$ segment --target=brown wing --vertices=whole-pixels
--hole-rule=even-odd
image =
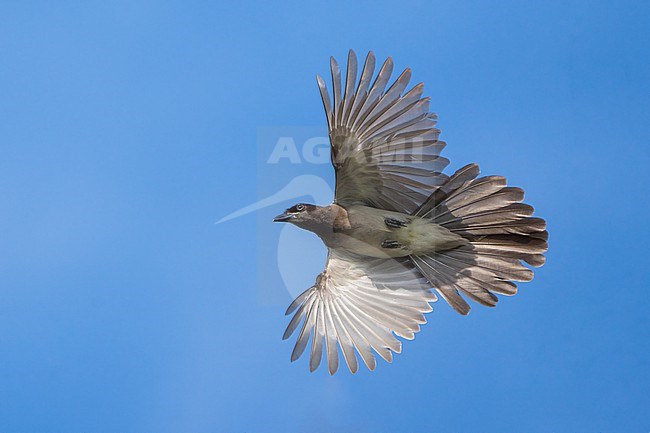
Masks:
[[[429,112],[429,99],[422,96],[423,87],[421,83],[405,91],[411,76],[410,69],[406,69],[386,90],[393,68],[391,57],[385,61],[371,85],[376,59],[371,51],[368,55],[357,83],[357,59],[354,51],[349,51],[345,86],[342,90],[340,68],[332,57],[330,62],[333,90],[333,105],[322,77],[317,79],[327,118],[331,145],[331,160],[336,172],[335,202],[341,204],[363,204],[375,207],[409,213],[414,211],[448,177],[441,173],[450,161],[438,155],[446,144],[438,139],[439,131],[435,128],[436,116]]]

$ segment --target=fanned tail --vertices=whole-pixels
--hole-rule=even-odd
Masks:
[[[449,250],[435,251],[425,255],[410,256],[413,263],[447,302],[462,315],[469,313],[470,307],[460,294],[485,306],[495,306],[498,300],[495,294],[514,295],[517,289],[515,282],[530,281],[533,277],[533,271],[523,265],[522,261],[534,267],[544,265],[548,237],[545,220],[533,216],[533,207],[522,202],[524,195],[523,189],[506,186],[506,179],[497,175],[478,178],[479,170],[477,164],[469,164],[456,172],[415,211],[412,215],[427,218],[466,239],[469,243]]]

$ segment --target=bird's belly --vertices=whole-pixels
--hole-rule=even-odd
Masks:
[[[410,249],[402,247],[396,248],[386,248],[382,247],[382,242],[391,241],[384,236],[377,235],[375,236],[365,236],[361,238],[345,235],[338,235],[337,243],[333,248],[339,248],[355,254],[371,257],[381,258],[394,257],[402,257],[413,253]]]
[[[334,248],[340,248],[353,253],[366,256],[382,258],[393,257],[402,257],[410,255],[418,255],[456,247],[464,242],[462,237],[429,220],[393,212],[364,207],[365,208],[356,207],[351,212],[351,229],[335,233],[334,240],[334,245],[327,245]],[[403,226],[391,226],[386,223],[386,218],[404,222]]]

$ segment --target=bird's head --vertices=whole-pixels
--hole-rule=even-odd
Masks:
[[[306,228],[311,225],[319,219],[321,207],[315,205],[302,203],[299,203],[289,208],[283,213],[277,216],[273,220],[273,222],[288,222],[300,227]]]

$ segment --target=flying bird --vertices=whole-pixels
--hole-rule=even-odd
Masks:
[[[376,367],[374,352],[389,363],[402,347],[398,337],[410,340],[426,321],[424,314],[432,310],[430,304],[441,297],[458,313],[466,315],[471,311],[467,299],[490,308],[497,304],[497,295],[515,295],[518,282],[531,281],[533,273],[523,262],[536,268],[544,264],[548,237],[545,220],[533,216],[533,207],[523,202],[524,190],[508,186],[502,176],[480,176],[477,164],[466,165],[449,176],[442,172],[450,161],[439,155],[446,144],[440,140],[435,114],[429,112],[429,97],[423,97],[423,83],[418,84],[406,91],[411,75],[410,69],[405,70],[388,86],[394,65],[390,57],[383,63],[374,79],[375,58],[372,52],[368,54],[357,81],[357,56],[350,49],[344,83],[337,62],[330,58],[333,91],[331,100],[323,78],[316,77],[326,116],[336,181],[333,203],[328,206],[298,203],[274,218],[274,222],[286,222],[317,234],[328,249],[325,269],[316,278],[315,283],[292,302],[285,314],[293,314],[284,334],[285,340],[298,330],[298,336],[291,357],[294,362],[309,348],[309,367],[312,372],[320,365],[324,350],[330,375],[339,368],[339,351],[352,374],[359,368],[356,352],[371,371]]]

